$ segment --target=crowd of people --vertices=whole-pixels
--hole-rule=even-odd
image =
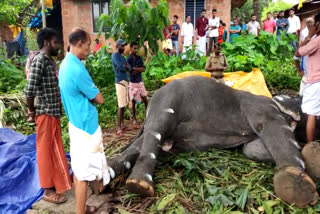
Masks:
[[[207,18],[207,13],[206,9],[202,9],[200,16],[196,20],[194,27],[191,21],[191,16],[187,15],[186,19],[181,28],[177,22],[179,17],[175,14],[172,19],[172,24],[167,26],[163,30],[163,34],[165,39],[162,44],[163,51],[169,56],[172,56],[174,50],[176,56],[179,56],[179,39],[180,37],[183,45],[182,53],[184,53],[194,44],[196,45],[198,53],[203,56],[204,55],[208,56],[213,53],[214,47],[218,44],[229,41],[231,43],[233,43],[235,37],[238,37],[243,32],[259,36],[261,30],[271,33],[272,35],[276,33],[278,39],[281,39],[281,34],[291,34],[297,37],[297,41],[299,41],[300,29],[301,26],[299,17],[295,15],[295,9],[290,9],[288,18],[285,18],[285,11],[276,12],[267,12],[267,18],[263,21],[262,28],[260,25],[255,14],[251,14],[251,19],[247,24],[243,24],[240,17],[236,16],[230,23],[230,27],[227,31],[226,27],[226,23],[217,16],[217,9],[212,9],[210,18]],[[292,44],[296,51],[297,45],[296,40],[292,40]]]
[[[27,98],[29,120],[35,120],[37,132],[36,142],[37,146],[37,157],[40,182],[40,186],[45,189],[43,199],[56,204],[65,202],[67,198],[61,194],[71,189],[73,180],[75,188],[77,213],[94,212],[94,208],[86,205],[87,190],[88,182],[93,188],[100,189],[115,176],[113,170],[107,165],[102,142],[102,133],[98,121],[98,113],[95,104],[103,104],[104,100],[103,95],[95,85],[82,61],[87,58],[91,50],[91,39],[89,33],[81,28],[74,28],[69,36],[69,46],[68,51],[59,69],[52,57],[57,56],[59,47],[58,34],[54,29],[44,28],[38,32],[37,37],[40,52],[33,57],[30,66],[25,93]],[[223,84],[224,71],[229,67],[226,58],[221,52],[220,44],[227,41],[226,24],[216,16],[216,9],[212,10],[212,17],[208,20],[206,16],[206,12],[204,8],[196,22],[195,32],[191,20],[191,16],[187,16],[181,28],[177,22],[178,16],[173,16],[172,24],[163,31],[166,39],[163,46],[167,54],[171,56],[173,52],[171,44],[179,55],[179,32],[183,42],[183,53],[193,44],[193,40],[197,40],[197,50],[203,54],[212,54],[207,59],[205,70],[212,73],[212,77]],[[302,84],[303,92],[302,111],[308,115],[307,130],[307,142],[314,141],[315,131],[315,118],[320,115],[320,67],[318,63],[320,59],[320,13],[314,18],[307,19],[307,27],[301,31],[301,44],[294,44],[296,49],[295,56],[298,71],[303,77]],[[111,59],[115,76],[115,86],[118,103],[118,110],[117,135],[122,135],[126,128],[124,122],[125,107],[131,107],[133,120],[136,121],[136,104],[142,101],[147,109],[148,104],[147,93],[143,83],[142,73],[145,69],[144,62],[138,54],[138,45],[134,41],[130,45],[130,54],[126,59],[123,55],[127,43],[120,38],[116,43],[116,50],[112,55]],[[290,10],[290,17],[285,20],[283,11],[273,14],[269,13],[263,25],[263,29],[271,33],[285,31],[300,37],[300,21],[294,14],[294,10]],[[73,178],[69,176],[67,161],[64,152],[61,134],[60,118],[62,114],[62,104],[69,122],[70,150]],[[234,19],[229,29],[229,38],[230,42],[244,30],[258,36],[261,28],[254,14],[245,29],[239,25],[240,21],[238,17]],[[97,39],[95,52],[102,46]]]

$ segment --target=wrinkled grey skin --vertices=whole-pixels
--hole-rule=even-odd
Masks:
[[[243,145],[243,152],[248,158],[261,161],[274,161],[278,169],[284,166],[293,166],[304,170],[304,164],[299,146],[294,135],[295,120],[299,120],[299,101],[286,98],[278,98],[272,99],[262,96],[256,96],[246,92],[233,89],[212,79],[201,77],[190,77],[179,80],[175,80],[160,89],[155,93],[150,101],[144,126],[137,138],[118,155],[112,158],[108,163],[117,176],[132,168],[132,172],[128,179],[134,179],[143,180],[152,185],[152,177],[157,160],[157,156],[163,154],[162,148],[164,144],[169,144],[170,153],[175,153],[195,151],[205,151],[212,147],[220,149],[232,148]],[[289,116],[287,110],[290,110]]]

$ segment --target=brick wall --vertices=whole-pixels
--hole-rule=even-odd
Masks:
[[[63,28],[63,33],[65,51],[68,45],[68,36],[74,27],[82,27],[86,29],[90,34],[92,41],[92,49],[94,48],[95,44],[94,40],[97,38],[97,33],[93,33],[93,24],[92,15],[91,0],[61,0],[61,8]],[[229,27],[231,12],[231,0],[206,0],[206,6],[208,18],[211,17],[211,10],[216,7],[218,11],[218,16],[227,24],[227,28]],[[178,24],[181,26],[185,19],[185,0],[168,0],[169,10],[169,15],[170,21],[174,15],[179,15]],[[112,39],[105,41],[102,35],[100,38],[103,44],[111,44],[115,49],[114,42]],[[151,5],[156,5],[159,0],[150,0]],[[182,49],[182,44],[180,44],[180,52]],[[126,3],[128,0],[125,0]]]

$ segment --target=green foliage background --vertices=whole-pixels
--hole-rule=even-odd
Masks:
[[[1,0],[0,3],[0,24],[4,24],[3,23],[15,25],[18,24],[19,26],[23,25],[23,26],[27,25],[30,19],[35,13],[37,9],[37,5],[39,4],[39,0]]]
[[[262,11],[262,20],[265,20],[267,16],[267,13],[270,12],[272,13],[276,11],[279,12],[279,11],[288,9],[292,7],[293,5],[294,4],[287,3],[280,0],[281,1],[273,2],[275,3],[271,2],[270,2],[267,7],[264,7]]]
[[[156,6],[152,8],[149,1],[141,0],[132,0],[126,4],[121,0],[111,0],[110,15],[104,14],[100,16],[99,21],[99,32],[105,31],[105,35],[106,39],[111,37],[115,40],[122,38],[129,43],[133,42],[137,42],[139,47],[145,47],[145,53],[147,53],[147,47],[144,42],[148,42],[148,45],[152,52],[155,53],[159,50],[159,46],[158,41],[164,39],[162,31],[165,26],[170,22],[168,18],[169,12],[168,5],[165,0],[160,0]]]
[[[260,68],[264,75],[269,88],[285,89],[293,89],[298,90],[301,78],[299,76],[295,68],[293,61],[293,57],[294,49],[290,43],[291,39],[295,39],[291,36],[281,35],[281,40],[277,39],[276,35],[271,35],[266,32],[261,32],[259,37],[252,35],[241,35],[240,37],[236,38],[234,44],[226,43],[222,43],[223,51],[227,58],[229,65],[228,72],[239,71],[243,71],[250,72],[253,67]]]

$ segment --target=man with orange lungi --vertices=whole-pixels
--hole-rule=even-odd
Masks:
[[[59,45],[57,33],[54,29],[44,28],[37,35],[37,41],[40,51],[33,59],[31,64],[30,71],[25,92],[27,98],[28,110],[28,122],[35,119],[37,132],[36,141],[37,158],[40,182],[40,186],[45,189],[43,199],[49,202],[59,204],[64,202],[68,199],[61,194],[71,189],[71,178],[68,169],[67,162],[63,146],[61,132],[60,119],[62,112],[62,107],[59,87],[58,86],[58,68],[51,56],[58,56]]]

